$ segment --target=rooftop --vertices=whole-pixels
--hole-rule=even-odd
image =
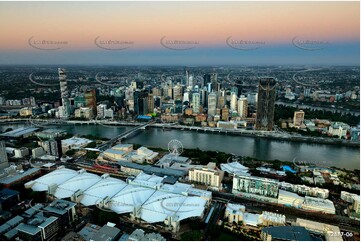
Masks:
[[[0,179],[0,184],[11,184],[15,182],[17,182],[27,177],[27,176],[34,175],[34,174],[39,172],[41,170],[38,168],[32,168],[24,172],[20,173],[16,173],[16,175],[10,175],[6,177]]]
[[[76,203],[65,200],[59,199],[54,201],[46,207],[45,206],[44,210],[47,211],[62,215],[63,214],[64,214],[69,210],[76,206]]]
[[[21,128],[10,131],[0,134],[0,136],[6,137],[17,138],[18,138],[24,135],[29,134],[38,130],[39,130],[39,128],[29,127],[25,127]]]
[[[67,189],[73,192],[79,190],[82,195],[79,202],[85,205],[93,205],[98,204],[119,214],[126,213],[132,213],[137,210],[136,216],[149,223],[162,222],[169,217],[172,216],[174,221],[179,221],[191,217],[198,217],[202,215],[206,204],[211,196],[211,192],[193,188],[187,184],[176,183],[175,185],[163,184],[164,177],[142,173],[132,180],[128,179],[129,184],[124,183],[123,181],[107,177],[107,174],[100,177],[96,175],[73,171],[77,174],[72,176],[67,180],[63,180],[64,176],[58,177],[59,169],[55,170],[42,177],[32,181],[28,187],[34,186],[38,189],[39,180],[44,181],[44,177],[52,177],[52,182],[59,185],[54,195],[59,198],[64,197],[63,189],[68,197]],[[66,170],[65,174],[74,174],[70,172],[65,167],[60,170]]]
[[[94,241],[112,241],[119,237],[120,231],[121,233],[120,229],[119,229],[115,227],[111,227],[107,225],[105,225],[96,233],[95,234],[92,239]]]
[[[61,142],[62,146],[79,146],[79,147],[92,142],[93,141],[85,138],[73,137],[71,138],[62,140]]]
[[[18,191],[12,190],[7,188],[0,190],[0,204],[9,198],[14,197],[12,196],[16,196],[20,193]]]
[[[140,170],[146,173],[160,175],[165,175],[170,176],[181,177],[185,176],[188,172],[183,170],[179,170],[168,168],[162,168],[156,167],[149,165],[142,165],[129,162],[122,161],[118,161],[118,164],[121,166],[136,169]]]
[[[274,227],[267,227],[262,229],[262,232],[264,232],[271,235],[272,236],[272,240],[278,240],[299,241],[312,241],[313,239],[305,228],[306,227],[298,226],[276,226]]]

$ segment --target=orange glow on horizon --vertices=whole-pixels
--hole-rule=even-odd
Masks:
[[[289,43],[294,36],[305,38],[335,42],[359,41],[360,32],[359,17],[359,2],[210,2],[73,2],[0,2],[0,50],[9,50],[24,51],[29,50],[28,39],[32,36],[37,39],[59,41],[68,41],[66,49],[75,50],[95,50],[94,40],[98,35],[103,39],[127,41],[134,41],[135,47],[146,48],[160,48],[160,38],[164,36],[170,39],[197,41],[202,45],[211,46],[223,46],[227,37],[231,36],[236,39],[255,41],[264,41],[271,44]]]

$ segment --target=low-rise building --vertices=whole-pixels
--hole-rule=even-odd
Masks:
[[[294,192],[301,195],[313,196],[315,197],[324,198],[322,199],[328,198],[329,194],[329,190],[316,187],[311,187],[304,185],[293,184],[285,182],[280,182],[280,188],[289,191]]]
[[[185,164],[183,165],[190,164],[191,162],[191,161],[188,157],[184,157],[176,155],[170,154],[165,154],[161,159],[157,161],[155,165],[160,167],[163,168],[168,168],[172,166],[172,165],[176,163],[179,164]]]
[[[339,227],[332,225],[313,221],[299,218],[297,218],[296,223],[296,225],[304,227],[308,230],[316,233],[320,233],[325,236],[326,241],[343,241],[342,234],[339,228]]]
[[[94,113],[92,108],[88,107],[79,107],[81,108],[76,109],[74,113],[75,118],[76,118],[93,119],[94,117]]]
[[[33,158],[37,158],[46,154],[46,153],[42,147],[39,147],[32,149],[32,156]]]
[[[44,214],[48,216],[48,217],[52,216],[57,217],[59,218],[59,222],[62,228],[67,228],[70,224],[70,223],[76,219],[76,206],[77,204],[73,202],[61,199],[57,199],[44,208]]]
[[[217,124],[217,128],[228,129],[237,129],[237,125],[238,127],[237,123],[236,123],[232,121],[228,122],[224,121],[218,121]]]
[[[159,153],[153,151],[143,146],[139,148],[138,148],[136,153],[138,154],[136,155],[143,156],[145,160],[145,161],[150,162],[154,162],[154,161],[158,155]]]
[[[224,172],[216,168],[215,163],[210,162],[206,167],[198,168],[193,168],[189,170],[189,175],[188,177],[189,181],[197,182],[208,185],[209,186],[220,189],[222,186],[222,182],[224,174]]]
[[[13,206],[17,204],[20,200],[19,193],[18,191],[5,188],[0,191],[0,211],[7,210],[8,210]]]
[[[25,147],[21,147],[23,148],[15,149],[14,150],[14,158],[23,158],[29,155],[29,149]]]
[[[285,225],[286,223],[286,219],[285,215],[281,214],[274,213],[265,211],[263,211],[260,217],[260,219],[262,223],[263,226],[278,226]]]
[[[128,153],[132,151],[133,151],[133,144],[118,144],[114,146],[113,145],[112,149],[123,151],[127,153]]]
[[[341,122],[332,122],[330,126],[329,127],[328,133],[333,136],[338,136],[340,138],[346,138],[347,133],[350,129],[350,126],[348,124]]]
[[[124,158],[127,153],[126,152],[122,150],[115,149],[111,148],[113,149],[108,149],[103,152],[104,157],[115,161],[118,160],[125,160],[125,158]]]
[[[277,198],[278,194],[279,186],[279,181],[274,179],[270,179],[261,177],[252,176],[238,175],[234,175],[233,180],[232,193],[238,194],[239,193],[245,193],[258,195],[266,197]]]
[[[225,214],[225,218],[228,218],[228,222],[231,223],[235,222],[236,223],[240,223],[238,222],[243,221],[243,215],[245,211],[245,206],[238,204],[228,203],[226,209]]]
[[[48,218],[41,215],[41,211],[32,218],[33,219],[28,220],[27,223],[22,223],[20,224],[16,227],[18,231],[18,235],[21,240],[26,240],[39,241],[50,240],[59,232],[60,228],[59,221],[57,217],[48,217]]]
[[[290,206],[298,208],[301,208],[303,203],[304,203],[304,198],[296,194],[297,193],[290,192],[283,190],[279,190],[278,201],[279,204],[284,204],[282,205]]]
[[[45,130],[37,132],[35,134],[37,137],[45,139],[54,139],[66,135],[66,131],[65,130],[55,129],[45,129]]]
[[[335,214],[335,207],[332,201],[325,199],[317,198],[306,196],[304,202],[301,209],[313,211],[318,211],[323,213],[334,214]]]
[[[249,169],[248,167],[244,166],[238,162],[232,162],[228,163],[222,163],[220,166],[222,171],[224,171],[231,175],[237,174],[240,175],[244,175],[248,173]]]
[[[128,238],[127,241],[166,241],[166,240],[161,234],[157,233],[145,233],[144,230],[140,229],[137,229],[131,233]]]
[[[69,150],[74,149],[78,149],[86,147],[88,144],[92,142],[93,141],[88,139],[76,137],[71,137],[73,138],[66,139],[61,141],[62,151],[63,154],[67,152]]]
[[[267,227],[262,229],[261,235],[261,239],[264,241],[313,241],[313,239],[310,234],[310,233],[305,227],[299,226],[277,226],[273,227]]]

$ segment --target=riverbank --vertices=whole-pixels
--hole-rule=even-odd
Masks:
[[[198,148],[202,150],[206,150],[219,151],[247,157],[254,157],[261,160],[279,160],[290,161],[295,159],[299,161],[309,162],[313,164],[321,164],[329,167],[333,166],[341,168],[352,169],[359,169],[360,165],[360,150],[356,147],[337,145],[323,144],[300,141],[296,142],[251,135],[233,135],[228,132],[226,135],[221,132],[197,131],[186,129],[157,128],[148,126],[145,130],[140,130],[136,134],[126,138],[123,142],[141,144],[145,146],[161,147],[168,150],[168,144],[172,139],[176,139],[182,142],[184,148],[193,149]],[[72,135],[87,135],[91,134],[97,137],[102,137],[111,139],[133,128],[132,126],[92,125],[85,124],[81,125],[74,124],[70,125],[54,125],[43,127],[61,129]],[[0,133],[10,128],[15,129],[30,125],[23,122],[22,124],[11,123],[0,125]]]
[[[180,125],[172,126],[159,126],[159,124],[153,124],[148,126],[158,128],[179,129],[177,130],[197,131],[197,132],[201,131],[211,133],[216,133],[228,135],[242,136],[272,139],[284,141],[297,142],[301,142],[321,144],[344,146],[353,147],[360,147],[360,143],[352,141],[333,138],[313,137],[287,134],[273,131],[260,131],[250,130],[228,129],[223,129],[206,127],[206,128],[195,126],[184,126]]]
[[[149,127],[167,129],[172,129],[201,132],[206,133],[216,133],[225,135],[240,136],[262,138],[291,142],[311,143],[341,146],[360,148],[360,142],[358,142],[333,138],[321,137],[316,137],[296,135],[284,132],[274,131],[260,131],[256,130],[234,129],[226,129],[207,127],[192,126],[158,123],[150,124]],[[61,122],[47,122],[47,120],[41,120],[38,124],[41,127],[44,127],[42,125],[56,126],[69,125],[98,125],[108,127],[115,127],[120,126],[124,127],[137,126],[143,125],[146,123],[131,122],[127,122],[109,121],[105,122],[101,121],[76,121],[72,120]],[[26,122],[23,120],[11,120],[7,122],[1,121],[0,124],[14,124],[18,123],[20,124]]]

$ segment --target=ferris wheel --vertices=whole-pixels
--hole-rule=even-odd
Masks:
[[[178,140],[175,139],[171,140],[168,144],[168,149],[170,153],[170,154],[177,155],[177,156],[182,154],[183,150],[183,144]]]

